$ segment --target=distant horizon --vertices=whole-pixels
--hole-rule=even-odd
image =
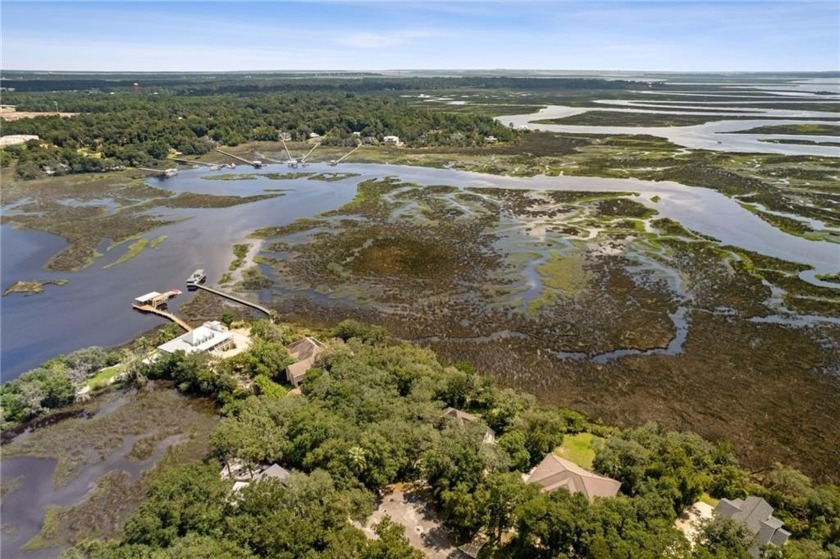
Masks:
[[[840,4],[829,0],[720,0],[710,1],[664,0],[496,2],[457,0],[434,2],[265,1],[261,2],[52,2],[5,0],[0,5],[2,33],[2,68],[16,68],[7,71],[189,73],[335,71],[364,72],[440,70],[521,71],[537,68],[588,68],[574,72],[705,73],[830,72],[840,70]]]
[[[604,70],[525,68],[398,68],[374,69],[280,69],[206,70],[67,70],[0,68],[0,73],[65,74],[226,74],[296,74],[307,73],[386,74],[416,72],[439,72],[466,73],[470,72],[493,73],[518,73],[535,72],[563,74],[593,74],[597,75],[614,74],[693,74],[738,75],[746,74],[769,75],[779,74],[798,75],[809,75],[818,74],[840,78],[840,70],[695,70],[691,71],[669,70]]]

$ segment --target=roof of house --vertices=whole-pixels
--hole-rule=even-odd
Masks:
[[[232,338],[232,334],[228,331],[221,331],[202,325],[195,329],[157,347],[160,350],[169,353],[174,353],[180,350],[188,354],[209,350],[219,345]]]
[[[721,499],[714,512],[744,523],[756,537],[756,548],[771,543],[781,546],[787,541],[790,533],[782,529],[783,522],[772,516],[774,508],[763,499],[755,496],[749,496],[745,499]]]
[[[536,483],[542,486],[545,491],[549,492],[563,487],[571,493],[582,493],[590,502],[596,497],[611,497],[616,495],[621,485],[619,481],[590,472],[571,462],[557,456],[552,453],[547,456],[536,468],[528,478],[528,483]]]
[[[324,348],[323,344],[315,338],[307,337],[290,344],[287,348],[291,356],[295,358],[297,362],[287,367],[290,382],[294,384],[311,368],[319,355],[323,352]]]
[[[293,357],[299,361],[310,359],[313,359],[323,351],[323,344],[315,338],[306,337],[291,344],[286,348]]]
[[[462,425],[466,422],[482,424],[480,418],[466,412],[450,407],[449,407],[444,410],[444,415],[457,419]],[[495,431],[487,426],[485,434],[485,442],[490,443],[495,443]]]
[[[275,463],[266,468],[255,476],[255,479],[260,480],[271,478],[276,479],[282,483],[285,483],[286,479],[291,475],[289,471]]]
[[[451,407],[449,407],[444,410],[444,414],[458,419],[462,421],[475,422],[479,421],[477,417],[473,415]]]

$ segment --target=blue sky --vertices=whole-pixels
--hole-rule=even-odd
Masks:
[[[367,2],[226,2],[204,1],[103,2],[69,1],[49,3],[19,0],[2,0],[2,69],[108,71],[204,71],[342,69],[348,70],[505,68],[510,69],[705,71],[840,70],[840,3],[830,0],[721,1],[629,0],[618,2],[576,1],[513,2],[446,1],[421,3],[393,1]]]

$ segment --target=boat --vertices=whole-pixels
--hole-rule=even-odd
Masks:
[[[197,286],[199,284],[203,283],[206,279],[206,274],[204,269],[196,269],[186,281],[186,285],[189,287]]]

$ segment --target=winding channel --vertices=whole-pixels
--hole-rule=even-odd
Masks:
[[[767,153],[793,155],[810,155],[840,157],[840,148],[831,146],[788,144],[778,144],[765,141],[775,139],[823,142],[838,141],[836,136],[800,135],[756,134],[735,133],[763,126],[808,124],[839,125],[837,120],[796,120],[795,117],[840,118],[840,113],[767,109],[763,116],[774,116],[779,118],[765,119],[719,120],[691,126],[654,127],[630,126],[590,126],[537,123],[533,121],[560,119],[592,111],[602,111],[650,114],[700,114],[724,118],[738,116],[756,117],[755,112],[741,113],[677,112],[662,110],[648,110],[628,108],[586,108],[551,105],[531,114],[523,115],[509,115],[496,117],[502,124],[516,128],[576,134],[629,135],[650,135],[664,138],[677,145],[688,148],[741,153]],[[704,107],[691,107],[700,110]]]
[[[589,177],[552,177],[512,178],[446,169],[375,164],[343,164],[343,170],[360,175],[331,183],[301,179],[275,181],[259,176],[251,180],[227,181],[202,180],[209,172],[204,169],[185,170],[169,180],[149,179],[147,183],[174,191],[248,196],[279,188],[286,189],[285,196],[227,208],[209,209],[153,209],[148,213],[182,220],[147,233],[148,238],[169,235],[165,243],[115,267],[102,268],[120,255],[110,253],[85,270],[74,273],[48,272],[42,268],[49,258],[67,245],[62,239],[42,232],[19,230],[3,224],[0,236],[0,274],[3,288],[19,280],[69,279],[68,285],[47,289],[43,294],[30,297],[14,295],[3,298],[0,316],[3,380],[10,379],[58,354],[93,345],[114,346],[128,341],[162,322],[159,318],[138,314],[131,309],[131,300],[140,294],[180,287],[193,268],[206,268],[210,286],[219,280],[233,257],[231,247],[235,243],[257,243],[247,235],[259,227],[288,224],[298,218],[311,217],[342,206],[353,198],[359,181],[390,176],[421,185],[447,184],[463,188],[474,187],[638,193],[636,200],[693,230],[732,245],[769,256],[809,265],[815,268],[800,277],[816,284],[815,274],[832,274],[840,271],[840,245],[810,240],[783,233],[739,205],[737,201],[710,189],[665,182]],[[171,302],[174,310],[195,296],[186,292]],[[324,163],[312,164],[311,172],[331,170]],[[253,174],[253,169],[236,168],[235,174]]]

